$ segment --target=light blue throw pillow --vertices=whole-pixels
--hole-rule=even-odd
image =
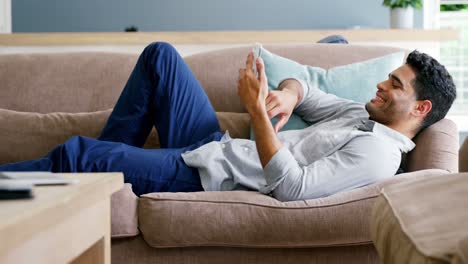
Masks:
[[[388,78],[388,74],[403,64],[403,60],[406,54],[402,51],[365,61],[336,67],[326,70],[322,68],[304,65],[272,53],[261,46],[261,44],[257,44],[254,49],[254,58],[261,57],[265,65],[265,71],[268,81],[268,86],[270,90],[276,90],[281,81],[288,78],[296,78],[304,80],[308,84],[311,89],[318,88],[327,93],[331,93],[341,97],[363,103],[367,102],[373,98],[377,89],[376,85],[380,82]],[[293,113],[288,122],[281,130],[301,129],[310,125],[299,117]],[[276,124],[278,117],[272,118],[272,125]],[[251,139],[254,139],[253,127],[251,125]]]

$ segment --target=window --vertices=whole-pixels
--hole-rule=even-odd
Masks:
[[[446,28],[454,28],[460,30],[461,37],[460,41],[444,43],[441,46],[440,60],[447,68],[452,75],[457,87],[457,99],[451,111],[451,114],[460,115],[468,115],[468,0],[461,1],[457,0],[440,0],[440,6],[439,25],[441,29]]]
[[[0,33],[10,33],[12,32],[12,28],[11,23],[12,25],[11,18],[11,0],[0,0]]]

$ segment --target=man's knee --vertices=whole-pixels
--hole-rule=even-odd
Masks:
[[[153,54],[158,53],[158,54],[162,52],[165,53],[172,53],[177,52],[175,48],[169,43],[165,42],[154,42],[145,47],[143,53],[148,54],[146,53]]]
[[[61,145],[58,146],[62,148],[63,149],[69,149],[67,150],[79,149],[92,144],[94,144],[99,141],[98,140],[90,138],[83,136],[78,136],[73,136],[71,137],[65,142]]]
[[[87,138],[83,136],[77,135],[71,137],[63,144],[76,144],[84,141],[88,139]]]

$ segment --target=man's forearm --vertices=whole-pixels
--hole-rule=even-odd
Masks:
[[[245,69],[239,69],[238,94],[245,107],[250,115],[256,138],[257,151],[263,168],[265,167],[282,146],[276,135],[275,131],[270,121],[267,110],[266,101],[268,94],[268,83],[264,68],[264,62],[260,56],[254,63],[253,58],[253,52],[250,52],[247,57]],[[255,63],[259,75],[255,75],[253,71],[253,64]]]
[[[274,155],[282,146],[282,144],[277,137],[275,131],[267,114],[266,110],[262,109],[263,110],[258,110],[250,114],[255,136],[256,145],[260,160],[263,168],[265,167]]]
[[[274,155],[282,146],[282,144],[277,137],[273,126],[272,125],[267,113],[263,108],[261,108],[250,114],[255,136],[257,149],[262,166],[265,167]],[[288,79],[283,81],[278,88],[284,92],[288,92],[294,95],[297,99],[296,106],[302,101],[303,95],[303,89],[301,83],[294,79]]]

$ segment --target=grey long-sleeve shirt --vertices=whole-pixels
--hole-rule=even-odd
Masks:
[[[198,168],[204,191],[254,190],[269,194],[282,201],[317,198],[367,185],[394,175],[399,168],[402,152],[407,152],[414,148],[414,143],[404,135],[381,124],[371,121],[363,104],[348,100],[326,93],[300,80],[304,91],[304,97],[294,112],[313,125],[301,130],[292,130],[281,132],[277,135],[283,146],[271,159],[263,170],[254,141],[243,139],[230,139],[228,132],[220,142],[212,142],[181,155],[187,165]]]

